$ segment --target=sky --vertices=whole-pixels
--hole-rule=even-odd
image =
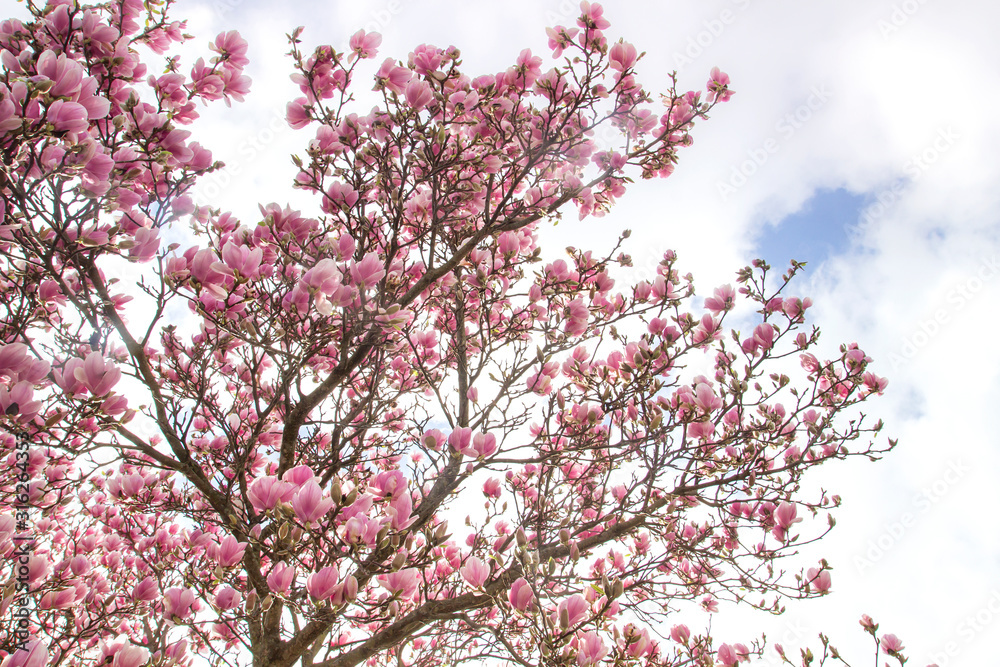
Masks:
[[[720,613],[711,622],[717,641],[746,641],[761,630],[790,649],[818,645],[816,634],[823,630],[853,666],[873,664],[870,646],[857,621],[866,612],[903,640],[912,665],[996,664],[992,637],[1000,636],[1000,526],[994,498],[1000,471],[1000,442],[990,416],[1000,402],[1000,349],[992,336],[1000,327],[1000,227],[997,214],[1000,126],[993,119],[1000,96],[998,80],[1000,5],[984,0],[842,0],[836,3],[753,0],[611,1],[604,3],[609,39],[625,38],[647,53],[638,66],[640,80],[653,91],[664,90],[669,71],[678,70],[680,90],[703,88],[714,65],[730,74],[735,95],[694,130],[694,145],[683,150],[676,172],[667,180],[637,183],[609,216],[576,223],[574,215],[543,233],[543,243],[604,249],[627,227],[637,275],[652,268],[668,247],[678,252],[682,272],[691,271],[702,294],[734,279],[735,271],[757,256],[780,268],[791,259],[809,262],[794,291],[812,299],[827,359],[845,342],[858,342],[890,381],[885,395],[865,408],[900,445],[880,462],[850,461],[822,469],[812,482],[844,497],[836,528],[820,547],[803,552],[802,567],[824,556],[833,564],[833,595],[790,607],[784,618]],[[181,50],[188,67],[220,30],[238,29],[249,42],[253,88],[245,104],[205,109],[195,134],[228,168],[201,184],[199,197],[250,221],[259,201],[315,207],[315,202],[290,189],[290,152],[302,152],[310,135],[284,125],[284,103],[296,96],[284,34],[303,24],[306,50],[325,42],[341,49],[360,27],[383,33],[379,57],[404,58],[418,43],[460,47],[467,73],[491,73],[507,68],[525,46],[547,56],[545,26],[573,23],[579,5],[563,0],[464,2],[457,0],[376,0],[276,2],[257,0],[177,0],[174,18],[186,18],[193,41]]]

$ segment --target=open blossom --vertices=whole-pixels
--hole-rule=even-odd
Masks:
[[[736,650],[728,644],[724,643],[717,648],[717,655],[718,663],[726,667],[734,667],[739,660]]]
[[[490,478],[483,484],[483,492],[487,497],[494,498],[499,498],[501,494],[501,482],[496,478]]]
[[[275,592],[286,593],[295,579],[296,571],[294,567],[290,566],[283,562],[278,562],[273,567],[267,577],[267,583],[269,588]]]
[[[227,32],[220,33],[209,48],[219,54],[214,60],[220,62],[226,67],[241,70],[249,64],[249,60],[246,56],[248,44],[235,29]]]
[[[375,76],[376,84],[375,89],[382,87],[398,95],[403,93],[412,76],[412,72],[408,68],[399,66],[393,59],[387,58],[382,64]]]
[[[147,664],[150,656],[148,649],[129,643],[121,648],[115,655],[112,663],[112,667],[141,667]]]
[[[333,596],[337,586],[339,578],[339,572],[335,566],[328,566],[323,568],[319,571],[310,575],[307,579],[306,588],[310,595],[317,600],[324,600]]]
[[[249,543],[241,542],[231,535],[224,538],[218,547],[216,557],[220,566],[225,567],[232,567],[241,561]]]
[[[164,593],[163,600],[164,614],[168,619],[177,618],[182,620],[187,618],[191,614],[195,599],[194,594],[190,589],[174,587],[169,589]]]
[[[481,587],[488,577],[490,572],[490,567],[477,557],[473,556],[467,560],[465,565],[461,569],[462,578],[472,587],[477,588]]]
[[[575,626],[586,618],[590,612],[590,606],[586,601],[582,595],[576,594],[561,601],[558,606],[556,612],[556,618],[559,623],[564,623],[564,627],[571,627]]]
[[[729,310],[733,307],[735,300],[735,291],[731,284],[714,289],[714,296],[706,298],[705,305],[713,314],[718,315]]]
[[[366,59],[375,57],[377,54],[377,47],[382,43],[382,36],[378,33],[367,33],[363,30],[358,30],[350,39],[349,45],[352,52],[348,59],[350,62],[357,58]]]
[[[587,324],[590,313],[583,299],[579,298],[569,303],[566,309],[566,323],[565,330],[567,335],[571,337],[577,336],[585,332],[587,328]]]
[[[333,507],[333,501],[323,496],[323,491],[314,480],[310,480],[300,488],[292,500],[291,504],[299,520],[308,524],[316,521],[325,515]]]
[[[511,605],[519,611],[524,612],[528,611],[534,608],[534,594],[530,586],[525,578],[522,577],[514,581],[508,593],[508,599]]]
[[[232,609],[239,605],[242,599],[242,595],[236,590],[230,586],[224,585],[217,590],[215,597],[215,603],[218,608],[225,610]]]
[[[829,591],[831,584],[831,576],[830,571],[825,569],[821,570],[816,568],[807,569],[806,580],[807,587],[815,588],[816,591],[822,593]]]
[[[717,66],[711,70],[710,79],[707,84],[707,88],[710,93],[709,100],[713,102],[717,97],[720,102],[725,102],[729,100],[734,93],[727,88],[731,80],[728,75],[722,72]]]
[[[577,664],[581,667],[587,667],[599,663],[608,654],[609,650],[605,645],[600,635],[592,631],[583,633],[577,636]]]
[[[772,514],[776,525],[772,532],[777,539],[784,539],[789,528],[795,523],[801,522],[803,518],[797,517],[797,506],[793,503],[781,502]]]
[[[115,386],[121,377],[121,371],[111,362],[105,360],[101,353],[96,351],[90,353],[85,359],[82,366],[74,368],[74,378],[81,383],[95,396],[102,396],[110,392],[111,388]]]
[[[612,46],[609,52],[609,62],[611,67],[618,71],[623,71],[633,66],[637,59],[637,51],[635,46],[629,43],[619,42]]]
[[[896,652],[902,651],[904,648],[900,639],[895,634],[884,634],[881,639],[881,649],[884,653],[889,654]]]
[[[44,644],[38,640],[32,639],[26,643],[25,648],[15,650],[3,660],[3,667],[44,667],[49,664],[48,659],[48,652]]]
[[[415,111],[419,111],[429,104],[434,98],[433,90],[427,82],[419,79],[413,79],[407,85],[405,89],[405,97],[407,102]]]
[[[256,479],[248,488],[247,495],[252,505],[259,513],[273,508],[279,503],[290,501],[295,491],[294,486],[273,476],[267,476]]]
[[[419,581],[419,573],[417,569],[413,568],[408,568],[378,576],[379,583],[391,593],[399,596],[404,599],[412,598],[416,592]]]

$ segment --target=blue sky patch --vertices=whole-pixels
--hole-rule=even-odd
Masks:
[[[846,251],[850,244],[849,229],[857,224],[861,212],[867,200],[865,195],[852,193],[844,189],[819,191],[803,205],[801,209],[774,224],[765,224],[754,244],[752,256],[764,258],[774,268],[786,268],[791,258],[808,264],[806,270],[810,274],[827,258]]]

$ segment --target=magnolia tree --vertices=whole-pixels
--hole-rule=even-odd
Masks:
[[[636,47],[607,39],[601,6],[583,1],[575,26],[548,29],[551,63],[525,49],[508,70],[473,77],[463,72],[458,49],[419,45],[405,60],[385,59],[374,73],[375,109],[356,113],[353,87],[370,88],[379,35],[358,32],[344,54],[327,45],[303,52],[300,29],[289,35],[299,97],[288,104],[288,123],[311,137],[293,186],[316,194],[307,213],[268,203],[246,224],[211,207],[196,207],[187,194],[199,177],[223,166],[182,127],[196,121],[201,103],[240,101],[248,91],[246,44],[235,31],[221,34],[190,70],[170,56],[165,73],[150,73],[140,59],[187,38],[162,1],[119,0],[85,8],[73,0],[54,0],[42,8],[29,1],[31,20],[1,22],[0,173],[0,407],[8,472],[0,481],[0,548],[4,555],[0,634],[4,665],[75,665],[453,665],[464,661],[528,665],[734,665],[764,651],[751,635],[717,643],[708,630],[676,624],[674,610],[733,601],[779,613],[784,599],[824,595],[832,585],[828,563],[778,562],[834,525],[816,515],[840,503],[837,495],[802,491],[802,474],[826,461],[884,453],[854,406],[886,386],[856,344],[823,361],[811,353],[820,335],[803,320],[811,301],[787,294],[798,265],[778,277],[759,261],[701,302],[668,251],[649,280],[616,285],[627,255],[570,249],[564,260],[545,256],[536,243],[540,227],[574,206],[581,217],[602,215],[637,177],[669,176],[694,124],[731,96],[728,77],[715,68],[705,90],[651,95],[635,80]],[[724,330],[724,319],[743,300],[757,313],[746,335]],[[900,642],[862,622],[885,652],[903,662]],[[800,358],[803,371],[790,378],[785,357]],[[824,636],[819,661],[839,659]],[[193,238],[169,226],[189,221]]]

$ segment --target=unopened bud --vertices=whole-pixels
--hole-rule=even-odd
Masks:
[[[621,580],[616,578],[613,582],[612,587],[611,599],[617,598],[622,596],[624,592],[624,585]]]
[[[332,482],[331,487],[331,498],[338,507],[343,499],[342,490],[340,484],[339,479],[335,477]]]
[[[279,528],[278,535],[281,540],[286,539],[289,533],[290,529],[290,525],[288,522],[284,522]]]
[[[398,552],[394,557],[391,564],[392,571],[397,571],[405,564],[406,560],[406,554],[402,552]]]
[[[565,630],[569,627],[569,615],[568,608],[564,606],[560,610],[559,618],[560,620],[560,627]]]
[[[269,593],[264,599],[261,604],[261,608],[265,613],[270,609],[273,603],[273,596]]]
[[[522,548],[526,546],[527,542],[527,538],[523,528],[519,527],[516,532],[516,537],[517,545]]]

